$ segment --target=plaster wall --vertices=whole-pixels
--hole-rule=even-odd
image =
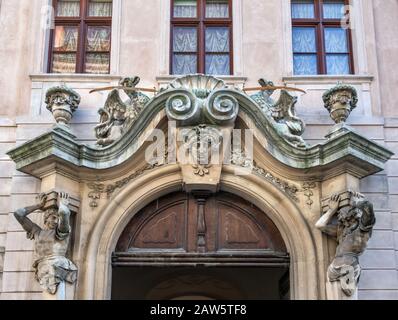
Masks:
[[[95,139],[92,129],[98,121],[97,109],[102,106],[106,98],[106,92],[89,94],[90,89],[117,84],[122,76],[138,75],[142,78],[141,86],[158,87],[161,81],[157,77],[168,75],[169,25],[169,0],[115,0],[113,29],[111,74],[103,76],[77,75],[46,75],[46,55],[49,31],[42,28],[42,10],[49,4],[49,0],[2,0],[0,8],[0,100],[0,299],[27,299],[40,298],[41,294],[32,272],[32,242],[28,241],[12,214],[17,208],[31,204],[40,189],[40,181],[16,171],[13,162],[4,154],[10,149],[39,135],[53,126],[54,119],[44,106],[44,94],[49,87],[64,83],[77,91],[82,97],[81,104],[72,121],[72,128],[79,142],[94,143]],[[394,0],[351,0],[357,16],[353,38],[356,75],[341,77],[328,76],[296,77],[292,75],[291,36],[289,0],[234,0],[234,54],[235,77],[228,80],[240,86],[246,80],[245,86],[256,86],[259,78],[264,77],[277,83],[307,89],[307,95],[300,96],[297,108],[299,114],[307,124],[305,139],[312,144],[320,143],[333,124],[321,100],[322,93],[340,80],[353,85],[357,88],[360,100],[357,108],[351,115],[350,124],[363,135],[387,147],[398,154],[398,114],[394,97],[398,82],[395,59],[398,54],[398,3]],[[377,214],[377,224],[368,250],[361,259],[363,269],[359,294],[359,299],[398,299],[398,155],[389,162],[385,171],[361,181],[361,191],[373,200]]]

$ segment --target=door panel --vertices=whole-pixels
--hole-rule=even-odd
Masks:
[[[153,202],[136,214],[123,232],[116,247],[116,252],[136,252],[142,250],[143,252],[165,250],[178,250],[183,252],[204,254],[209,253],[241,251],[257,253],[267,251],[286,252],[286,248],[279,232],[273,222],[259,209],[238,196],[225,193],[219,193],[215,195],[205,194],[189,194],[178,192],[161,198]]]

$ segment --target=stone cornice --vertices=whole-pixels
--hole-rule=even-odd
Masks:
[[[35,175],[33,164],[39,165],[41,161],[52,159],[76,168],[84,168],[90,170],[98,170],[114,168],[123,164],[134,157],[139,149],[143,145],[145,138],[150,130],[158,125],[166,117],[164,107],[167,99],[176,91],[173,87],[161,92],[148,102],[136,121],[120,139],[111,145],[102,148],[80,144],[67,134],[55,129],[8,152],[8,154],[14,161],[18,170]],[[356,175],[360,177],[369,175],[384,169],[384,164],[393,156],[392,152],[352,131],[347,132],[324,143],[305,148],[296,147],[284,139],[272,125],[270,120],[259,107],[254,100],[238,89],[222,89],[239,102],[240,111],[247,115],[260,132],[267,140],[266,150],[282,163],[292,168],[307,170],[316,168],[329,167],[334,163],[340,163],[349,159],[358,164],[358,171]]]

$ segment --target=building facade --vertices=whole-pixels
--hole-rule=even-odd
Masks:
[[[394,57],[398,55],[398,2],[394,0],[309,1],[277,0],[184,1],[160,0],[67,1],[33,0],[0,0],[1,47],[0,104],[0,299],[220,298],[361,299],[398,299],[398,158],[398,116],[394,95],[398,82]],[[47,193],[45,209],[59,207],[59,193],[68,193],[71,230],[66,256],[77,269],[77,280],[59,284],[55,294],[44,290],[35,266],[35,241],[30,241],[14,214],[19,209],[35,204],[39,193]],[[358,287],[352,295],[343,292],[327,269],[336,256],[336,241],[316,228],[321,216],[330,211],[332,194],[340,194],[340,202],[349,201],[351,190],[361,193],[372,203],[376,219],[367,248],[359,260],[362,269]],[[164,131],[170,156],[169,121],[174,121],[177,133],[187,127],[212,140],[212,134],[200,130],[211,127],[229,135],[232,129],[250,129],[254,137],[251,165],[240,154],[228,164],[195,167],[182,163],[179,155],[173,163],[145,162],[145,151],[153,132]],[[323,106],[333,106],[333,89],[340,81],[349,94],[350,113],[338,120]],[[53,112],[58,105],[69,106],[70,121]],[[38,225],[44,224],[43,215],[36,211],[31,218]],[[282,117],[272,114],[273,107],[281,107]],[[250,170],[249,174],[236,174],[236,167]],[[291,91],[279,93],[275,86],[288,87]],[[102,89],[120,86],[120,92]],[[124,110],[122,115],[116,115],[115,110]],[[137,283],[133,290],[128,283]]]

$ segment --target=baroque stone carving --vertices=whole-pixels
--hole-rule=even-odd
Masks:
[[[350,191],[343,195],[335,194],[330,198],[327,212],[316,222],[316,227],[326,234],[336,239],[338,245],[336,251],[335,257],[328,269],[328,281],[333,282],[340,281],[341,289],[346,296],[352,296],[356,291],[361,271],[359,260],[359,256],[365,251],[368,241],[372,234],[372,230],[376,221],[373,206],[362,194]],[[332,220],[337,217],[337,225]]]
[[[329,111],[331,117],[336,124],[345,123],[350,114],[352,110],[356,108],[358,101],[357,91],[354,87],[340,83],[334,87],[324,93],[323,100],[325,104],[325,108]]]
[[[66,258],[67,249],[71,233],[70,218],[71,213],[68,207],[69,203],[69,196],[65,193],[58,193],[58,208],[52,207],[45,209],[47,194],[40,194],[38,197],[38,203],[35,205],[19,209],[14,214],[15,217],[27,233],[28,238],[35,241],[35,260],[33,265],[36,280],[40,283],[40,286],[50,294],[56,294],[59,284],[63,282],[74,283],[77,278],[77,268],[73,262]],[[36,210],[44,211],[44,220],[45,226],[43,229],[26,217]]]
[[[275,102],[271,97],[274,91],[272,90],[264,90],[260,92],[251,96],[251,97],[260,107],[280,136],[281,136],[287,141],[297,147],[302,148],[307,147],[307,144],[301,136],[304,132],[305,128],[305,124],[301,119],[296,116],[295,107],[297,101],[297,97],[290,95],[286,90],[282,90],[278,101]],[[262,87],[269,86],[273,86],[273,82],[267,81],[260,78],[259,83]]]
[[[262,168],[257,165],[256,162],[248,158],[240,152],[233,151],[231,154],[231,164],[251,169],[252,173],[257,174],[264,178],[270,182],[286,194],[292,199],[298,203],[299,200],[296,194],[298,193],[299,189],[296,185],[291,185],[287,182],[281,179],[274,176],[274,175]]]
[[[73,90],[65,86],[58,86],[49,89],[46,94],[45,102],[48,110],[52,113],[58,125],[62,125],[68,127],[73,114],[77,109],[80,103],[81,98],[79,94]]]
[[[120,97],[118,90],[113,90],[109,95],[105,104],[104,108],[100,108],[99,112],[100,118],[100,123],[95,127],[95,131],[98,145],[102,146],[106,146],[111,144],[118,140],[135,121],[143,109],[146,103],[150,100],[149,97],[142,93],[135,90],[134,89],[141,79],[138,76],[133,78],[125,78],[120,83],[121,86],[125,87],[124,91],[130,99],[129,101],[123,102]]]
[[[302,187],[304,192],[304,194],[307,198],[306,204],[310,207],[311,207],[314,202],[312,199],[312,198],[314,194],[312,190],[316,188],[316,183],[314,182],[305,182]]]
[[[111,197],[115,190],[123,187],[133,180],[141,175],[147,171],[156,168],[154,167],[159,167],[163,166],[165,162],[161,163],[155,162],[157,163],[149,163],[142,168],[134,172],[128,176],[120,180],[113,183],[107,185],[103,183],[99,182],[93,182],[86,184],[91,191],[88,193],[88,197],[91,199],[90,203],[90,207],[94,208],[98,207],[98,201],[101,197],[101,194],[106,193],[108,198]],[[168,157],[165,155],[165,159]]]
[[[234,123],[239,111],[239,104],[236,98],[232,96],[223,81],[210,76],[198,75],[189,75],[176,80],[169,85],[169,90],[173,89],[173,93],[168,99],[166,103],[166,110],[169,120],[177,121],[178,126],[193,126],[201,124],[228,125]]]
[[[189,151],[189,159],[185,159],[192,165],[195,175],[204,176],[210,173],[210,169],[212,166],[212,161],[220,162],[212,157],[214,156],[219,157],[219,152],[221,144],[222,138],[222,133],[218,129],[213,127],[209,127],[205,125],[200,125],[193,128],[187,129],[188,133],[182,133],[187,136],[186,147]],[[181,159],[185,164],[185,160]]]

